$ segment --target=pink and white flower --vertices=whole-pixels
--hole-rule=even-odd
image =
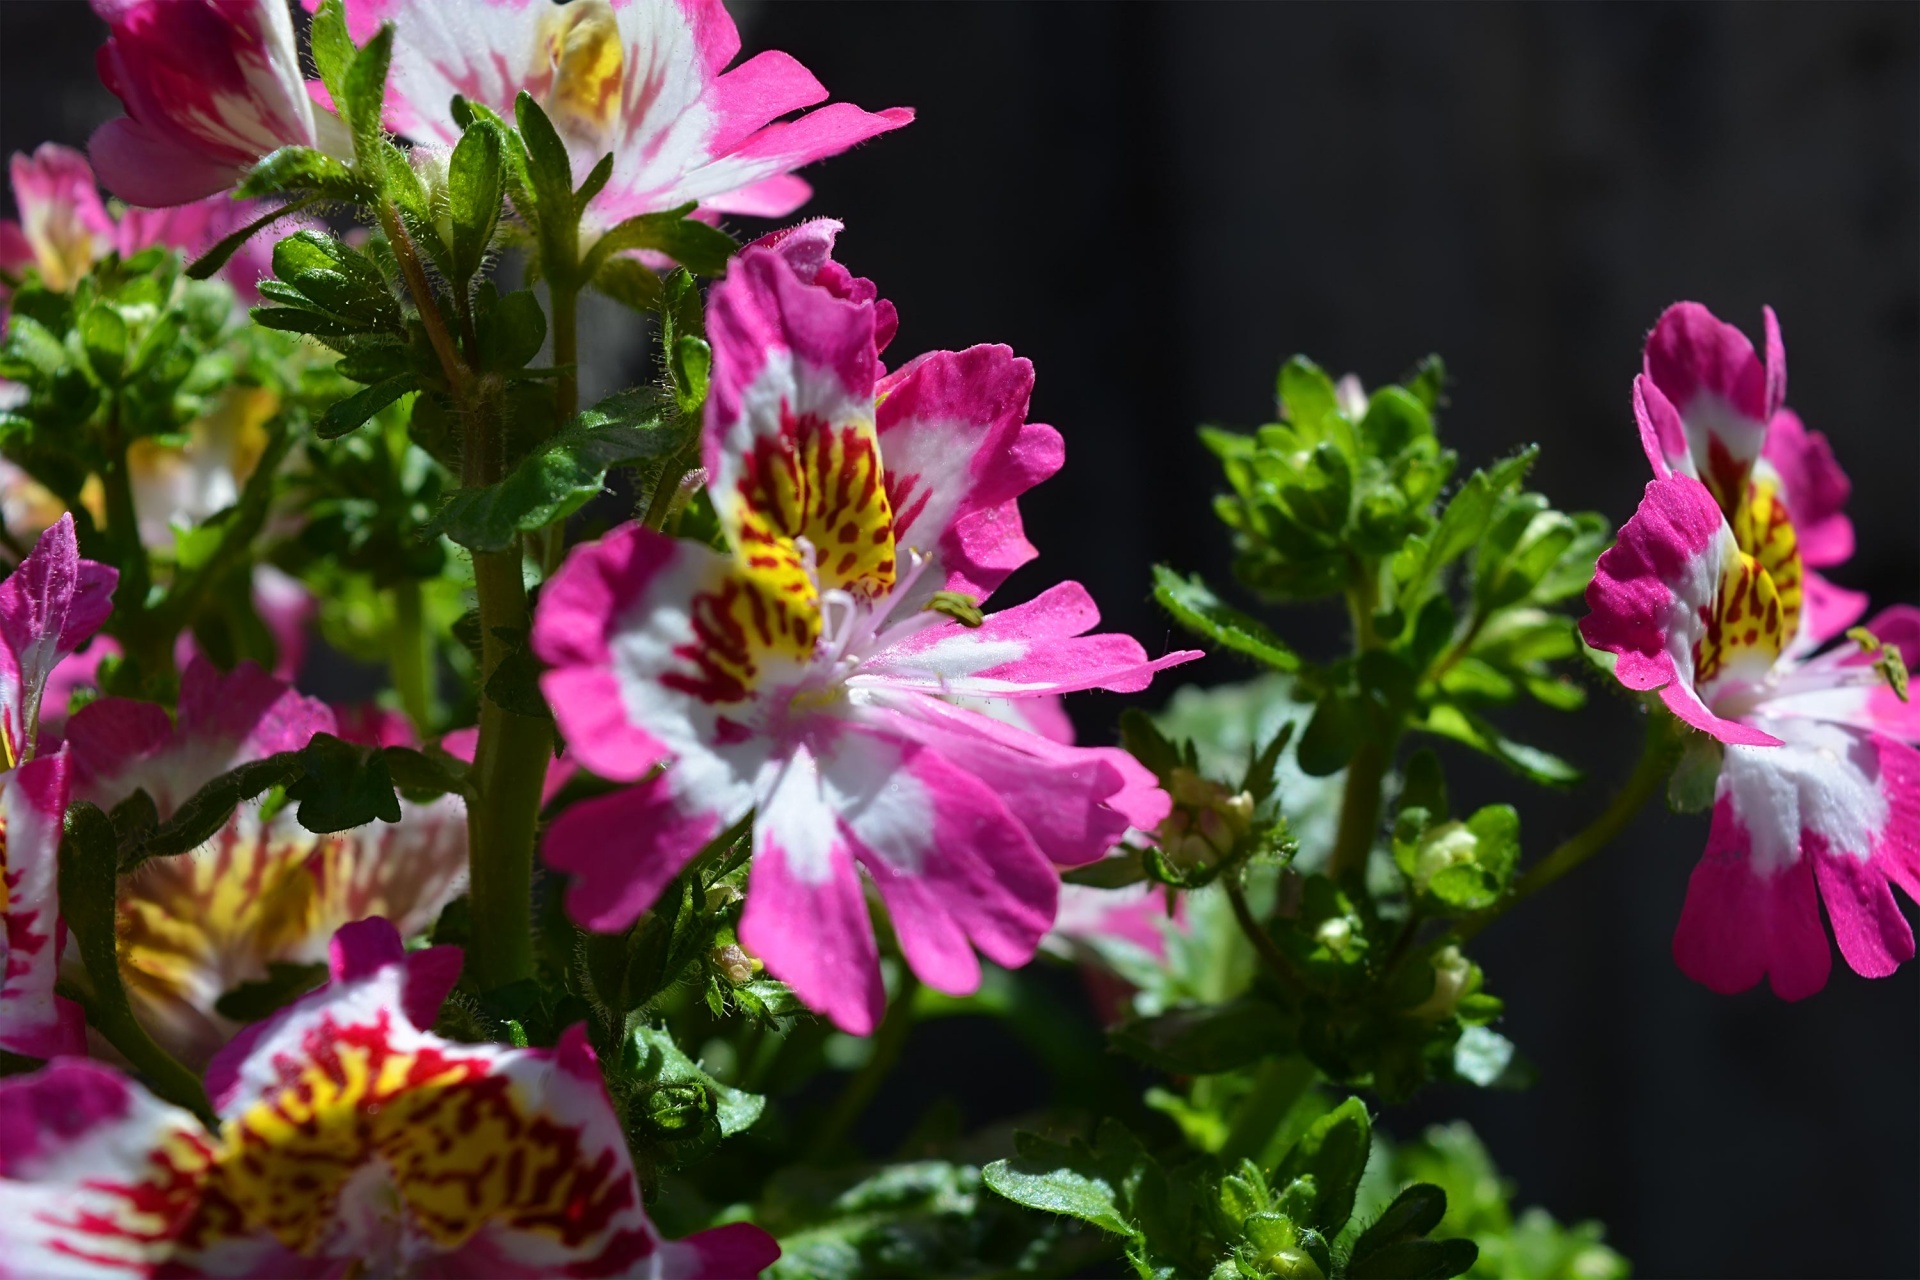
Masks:
[[[887,906],[906,961],[930,987],[964,995],[980,982],[974,948],[1002,965],[1025,963],[1054,918],[1057,867],[1099,858],[1130,825],[1152,828],[1169,806],[1150,774],[1119,749],[1076,748],[957,705],[951,698],[1026,699],[1093,687],[1133,692],[1192,651],[1151,660],[1130,637],[1089,634],[1098,610],[1075,582],[967,626],[954,619],[1036,553],[1022,534],[1016,498],[1061,465],[1059,434],[1026,419],[1032,367],[1001,346],[928,354],[881,378],[875,345],[876,306],[806,281],[775,246],[747,248],[708,301],[714,373],[702,444],[711,493],[731,554],[630,525],[574,553],[544,591],[532,635],[548,700],[579,763],[630,788],[571,807],[552,824],[543,848],[548,863],[572,875],[569,910],[590,928],[617,929],[634,919],[698,850],[751,813],[755,854],[740,941],[806,1001],[855,1034],[871,1030],[884,1002],[861,869]]]
[[[1914,954],[1914,939],[1891,894],[1890,883],[1920,897],[1920,754],[1920,715],[1907,701],[1895,654],[1920,660],[1920,609],[1891,608],[1841,646],[1810,656],[1820,640],[1858,615],[1854,606],[1809,622],[1818,609],[1796,533],[1802,496],[1830,556],[1840,549],[1838,502],[1825,446],[1790,423],[1775,454],[1784,376],[1777,326],[1768,314],[1769,358],[1764,370],[1745,340],[1694,305],[1670,310],[1648,344],[1648,371],[1635,386],[1648,453],[1660,472],[1614,547],[1600,557],[1581,630],[1590,646],[1616,654],[1615,676],[1630,689],[1656,692],[1677,717],[1724,745],[1705,857],[1694,872],[1673,945],[1681,969],[1716,992],[1742,991],[1767,976],[1778,996],[1797,1000],[1823,987],[1832,961],[1819,919],[1822,899],[1844,958],[1862,976],[1885,976]]]
[[[182,205],[228,190],[260,158],[284,145],[320,146],[330,115],[314,108],[303,76],[290,15],[284,0],[92,0],[94,10],[110,26],[110,37],[96,57],[101,78],[128,113],[99,127],[89,141],[89,153],[107,188],[129,204],[154,207]]]
[[[347,0],[348,31],[361,42],[387,21],[396,29],[387,103],[387,125],[419,143],[451,145],[461,136],[448,107],[456,93],[512,119],[515,96],[524,89],[540,102],[568,145],[577,181],[606,153],[614,156],[612,177],[584,214],[590,231],[602,231],[629,217],[695,202],[712,212],[784,216],[809,198],[810,187],[792,171],[910,122],[913,113],[905,107],[870,113],[845,103],[833,103],[788,120],[782,118],[826,100],[826,89],[791,56],[768,50],[727,71],[741,46],[736,26],[720,0],[576,0],[563,6],[517,0],[479,0],[454,6],[433,0]]]
[[[437,1037],[428,1029],[460,971],[461,953],[449,947],[407,953],[391,923],[374,918],[340,929],[329,946],[330,983],[231,1043],[208,1071],[208,1091],[224,1124],[217,1135],[105,1066],[74,1058],[0,1084],[0,1235],[9,1274],[239,1276],[404,1275],[731,1277],[755,1275],[780,1253],[766,1233],[744,1223],[664,1242],[645,1213],[625,1138],[582,1028],[574,1027],[553,1050],[462,1044]]]
[[[149,861],[121,881],[117,925],[123,976],[137,1016],[161,1045],[196,1069],[241,1029],[218,1009],[219,1000],[243,984],[268,982],[276,965],[313,965],[325,961],[328,940],[341,925],[376,915],[390,919],[410,937],[426,931],[446,904],[466,889],[466,811],[457,796],[423,804],[401,801],[402,819],[324,835],[307,832],[288,809],[264,819],[253,806],[241,807],[203,849]],[[224,676],[197,658],[184,673],[177,719],[155,704],[119,698],[97,699],[74,715],[67,729],[76,797],[109,808],[141,788],[148,793],[163,821],[206,782],[243,763],[305,746],[315,733],[337,731],[333,711],[247,663]]]
[[[255,201],[236,201],[223,195],[165,210],[130,208],[116,214],[102,203],[87,156],[70,148],[45,142],[31,154],[14,153],[9,172],[20,221],[0,220],[0,270],[17,278],[31,268],[47,288],[66,293],[111,250],[125,258],[157,244],[177,248],[191,260],[260,214],[264,207]],[[257,300],[257,281],[270,274],[270,249],[274,236],[288,234],[301,220],[292,217],[249,243],[220,272],[246,305]],[[0,304],[9,296],[0,282]]]
[[[56,895],[58,849],[72,780],[65,750],[38,757],[35,752],[40,702],[53,669],[107,621],[117,572],[79,557],[71,516],[62,516],[0,587],[0,751],[5,755],[0,776],[0,975],[0,1050],[37,1058],[78,1051],[84,1046],[80,1010],[54,993],[64,936]]]
[[[1665,310],[1645,343],[1642,373],[1635,378],[1633,401],[1643,446],[1656,477],[1678,474],[1701,479],[1744,540],[1759,540],[1760,531],[1741,531],[1740,521],[1767,520],[1780,510],[1790,514],[1789,545],[1770,567],[1777,589],[1803,601],[1797,630],[1790,636],[1797,652],[1806,652],[1843,631],[1865,613],[1866,597],[1804,570],[1841,564],[1854,549],[1853,528],[1843,509],[1851,488],[1823,433],[1809,432],[1794,411],[1784,407],[1787,382],[1784,347],[1773,309],[1763,308],[1765,362],[1745,334],[1695,302],[1680,302]],[[1799,558],[1793,572],[1784,565],[1787,550]]]

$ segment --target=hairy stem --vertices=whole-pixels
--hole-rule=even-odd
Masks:
[[[1562,843],[1520,877],[1505,898],[1462,921],[1456,932],[1464,942],[1522,902],[1571,872],[1614,840],[1660,790],[1678,745],[1673,733],[1671,716],[1659,711],[1650,712],[1642,754],[1627,782],[1602,812],[1590,824]]]
[[[553,361],[559,371],[555,386],[556,426],[563,428],[578,412],[578,308],[579,290],[577,286],[550,281],[549,292],[552,320]],[[562,519],[540,531],[538,546],[543,574],[550,576],[559,566],[565,550],[565,523]]]
[[[477,984],[486,991],[533,975],[531,884],[535,835],[543,785],[552,750],[552,730],[547,720],[514,714],[483,694],[468,816],[472,931],[484,944],[471,950],[470,959]],[[482,640],[482,690],[530,623],[518,548],[501,552],[474,554]]]
[[[863,1113],[897,1060],[914,1023],[913,1005],[921,984],[911,971],[903,968],[901,982],[873,1039],[871,1055],[845,1087],[818,1131],[812,1145],[815,1153],[826,1154],[844,1140],[852,1125]]]
[[[1221,880],[1237,923],[1258,954],[1262,962],[1287,989],[1297,995],[1303,993],[1303,985],[1290,960],[1280,951],[1263,925],[1255,918],[1236,875],[1228,875]]]
[[[412,295],[423,325],[450,387],[457,390],[465,381],[464,370],[451,335],[446,327],[417,252],[391,202],[382,202],[378,209],[378,218]]]
[[[1391,749],[1376,741],[1368,741],[1361,746],[1348,765],[1337,832],[1326,873],[1337,882],[1363,875],[1380,823],[1381,791]]]
[[[429,740],[432,714],[431,652],[424,626],[421,581],[405,576],[392,588],[395,614],[395,626],[390,664],[392,680],[405,712],[423,742]]]
[[[86,1008],[89,1025],[120,1054],[151,1087],[156,1095],[194,1113],[216,1133],[219,1129],[219,1120],[212,1108],[200,1078],[163,1049],[137,1020],[123,999],[88,1001],[76,1000]],[[82,995],[68,987],[62,992],[72,998]]]

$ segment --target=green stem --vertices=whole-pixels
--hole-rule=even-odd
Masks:
[[[220,1124],[199,1077],[170,1055],[153,1040],[122,999],[84,1002],[90,1026],[118,1051],[159,1097],[193,1112],[213,1131],[218,1132]],[[70,997],[80,995],[70,988],[66,992]]]
[[[1376,741],[1367,741],[1359,748],[1348,765],[1337,832],[1326,873],[1337,882],[1364,876],[1369,855],[1379,828],[1382,784],[1392,749]]]
[[[423,620],[422,590],[419,579],[404,577],[392,588],[395,614],[395,627],[390,664],[391,675],[405,712],[423,741],[429,741],[432,717],[431,658]]]
[[[563,428],[578,412],[578,309],[579,289],[576,285],[560,282],[557,278],[549,283],[554,364],[560,370],[555,383],[556,427]],[[562,519],[541,530],[538,544],[543,574],[550,576],[559,566],[565,550],[565,523]]]
[[[1236,875],[1228,875],[1221,880],[1237,923],[1265,965],[1281,984],[1296,996],[1304,994],[1304,985],[1290,960],[1281,952],[1264,926],[1255,918]]]
[[[465,383],[465,372],[415,248],[392,203],[383,201],[378,207],[377,216],[412,295],[424,329],[440,363],[450,389],[458,393]]]
[[[695,454],[690,451],[674,453],[663,466],[642,522],[650,529],[660,530],[664,528],[683,479],[691,468],[691,461]]]
[[[1468,940],[1520,903],[1565,876],[1612,842],[1661,788],[1678,744],[1672,732],[1672,718],[1661,711],[1650,712],[1643,751],[1633,773],[1605,810],[1586,827],[1559,845],[1518,879],[1507,897],[1462,921],[1456,932],[1462,941]]]
[[[817,1154],[826,1155],[844,1140],[853,1123],[865,1110],[896,1062],[915,1021],[912,1007],[920,987],[919,979],[903,968],[901,983],[873,1039],[871,1055],[845,1087],[818,1131],[812,1145]]]

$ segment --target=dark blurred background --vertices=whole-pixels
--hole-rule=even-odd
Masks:
[[[1159,650],[1177,641],[1146,597],[1147,566],[1161,560],[1227,580],[1226,542],[1208,513],[1216,472],[1191,433],[1200,421],[1250,427],[1271,417],[1273,373],[1296,350],[1374,384],[1438,350],[1454,375],[1443,431],[1470,466],[1531,440],[1544,446],[1532,482],[1562,505],[1626,519],[1647,476],[1627,401],[1643,335],[1667,302],[1695,298],[1756,335],[1763,302],[1781,313],[1791,368],[1790,402],[1852,471],[1859,554],[1832,576],[1889,604],[1920,589],[1920,8],[1912,5],[777,5],[738,6],[747,49],[782,48],[810,67],[840,100],[918,108],[915,125],[814,170],[814,212],[846,221],[841,257],[898,303],[903,323],[891,357],[991,340],[1008,343],[1038,366],[1034,415],[1065,433],[1070,465],[1023,504],[1042,561],[1008,585],[1013,599],[1067,575],[1087,582],[1112,624]],[[1526,1202],[1568,1219],[1599,1217],[1642,1275],[1917,1276],[1920,1261],[1920,965],[1869,983],[1838,962],[1827,991],[1791,1006],[1762,991],[1716,998],[1675,971],[1667,944],[1706,823],[1649,811],[1616,848],[1486,935],[1476,952],[1510,1013],[1502,1027],[1541,1068],[1527,1094],[1435,1093],[1385,1121],[1400,1133],[1459,1114],[1473,1121]],[[0,150],[51,138],[77,145],[116,108],[92,74],[100,27],[80,2],[0,1]],[[982,1029],[947,1023],[920,1033],[883,1101],[903,1126],[933,1095],[954,1091],[976,1124],[1034,1104],[1016,1048]],[[1629,704],[1602,694],[1584,717],[1537,717],[1524,728],[1590,770],[1595,785],[1571,797],[1519,797],[1535,855],[1581,824],[1631,765],[1640,733]],[[640,335],[611,310],[585,326],[602,388],[648,376]],[[1308,648],[1339,644],[1338,621],[1302,611],[1271,619]],[[1455,790],[1476,803],[1521,786],[1460,761]],[[1115,703],[1091,696],[1074,709],[1088,740],[1111,735]],[[1226,660],[1192,669],[1209,683],[1247,674]]]

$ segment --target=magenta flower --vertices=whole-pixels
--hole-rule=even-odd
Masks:
[[[1635,389],[1649,455],[1661,471],[1614,547],[1600,558],[1581,631],[1590,645],[1617,655],[1614,675],[1631,690],[1656,691],[1676,716],[1724,745],[1705,857],[1694,872],[1673,945],[1681,969],[1716,992],[1742,991],[1766,976],[1780,997],[1798,999],[1822,988],[1832,963],[1819,918],[1822,899],[1844,958],[1863,976],[1884,976],[1915,954],[1913,937],[1891,894],[1890,881],[1920,897],[1920,756],[1907,744],[1920,740],[1920,714],[1907,702],[1900,658],[1920,661],[1920,609],[1891,608],[1843,645],[1814,655],[1817,644],[1858,615],[1852,603],[1821,610],[1796,535],[1801,494],[1830,556],[1851,540],[1838,507],[1845,486],[1823,444],[1778,409],[1784,380],[1777,327],[1768,313],[1769,361],[1765,371],[1745,340],[1694,304],[1670,309],[1648,343],[1647,368]]]
[[[1747,336],[1697,303],[1681,302],[1664,311],[1645,344],[1643,373],[1635,378],[1634,405],[1644,449],[1657,477],[1678,474],[1702,479],[1729,520],[1761,518],[1778,506],[1791,513],[1790,540],[1803,570],[1836,565],[1851,557],[1854,546],[1852,525],[1843,510],[1851,488],[1822,433],[1808,432],[1797,415],[1783,407],[1787,382],[1784,347],[1774,311],[1763,308],[1766,355],[1764,365]],[[1807,571],[1784,577],[1777,566],[1773,574],[1778,589],[1802,597],[1801,632],[1789,636],[1803,648],[1832,639],[1865,612],[1867,598]]]
[[[396,28],[386,123],[417,142],[451,145],[461,136],[448,108],[456,93],[512,118],[515,95],[524,89],[540,102],[569,146],[577,181],[607,152],[615,157],[611,179],[584,215],[591,226],[602,231],[626,218],[694,202],[713,212],[784,216],[809,198],[810,187],[792,171],[911,121],[912,111],[899,107],[872,114],[845,103],[830,104],[793,119],[781,118],[826,100],[827,90],[789,55],[768,50],[727,71],[740,48],[738,29],[719,0],[577,0],[564,6],[513,0],[478,0],[453,6],[432,0],[347,0],[349,31],[362,42],[384,21]]]
[[[4,752],[4,772],[0,772],[0,918],[5,922],[0,954],[0,1050],[37,1058],[83,1049],[80,1010],[54,994],[63,937],[56,896],[57,856],[70,786],[69,758],[66,751],[35,757],[39,705],[51,671],[107,621],[117,571],[79,557],[71,515],[62,517],[0,586],[0,752]]]
[[[127,209],[116,216],[100,200],[92,167],[79,151],[45,142],[30,156],[17,152],[11,159],[10,178],[21,221],[0,220],[0,269],[17,277],[32,268],[46,287],[66,293],[110,250],[127,257],[157,244],[180,249],[190,260],[259,215],[264,208],[256,201],[237,201],[222,195],[169,209]],[[246,303],[257,301],[256,281],[270,274],[271,235],[251,241],[222,270],[221,274]],[[273,227],[273,234],[286,235],[304,220],[292,217]],[[6,288],[0,283],[0,304],[6,300]]]
[[[268,981],[274,965],[319,964],[336,929],[374,914],[390,919],[410,937],[425,931],[447,903],[466,890],[467,860],[465,808],[457,796],[424,804],[402,801],[400,820],[324,835],[307,832],[286,808],[264,821],[254,806],[242,806],[203,849],[187,854],[151,860],[121,881],[117,925],[123,976],[137,1016],[163,1048],[197,1069],[241,1029],[217,1009],[220,998],[245,983]],[[76,796],[109,809],[139,788],[148,792],[163,820],[207,781],[243,763],[305,746],[315,733],[337,730],[333,711],[247,663],[224,676],[198,658],[184,672],[177,719],[155,704],[119,698],[99,698],[74,715],[67,729]]]
[[[711,495],[733,553],[627,526],[573,554],[543,593],[533,635],[547,697],[576,758],[599,775],[639,785],[571,807],[551,827],[543,849],[550,864],[573,875],[569,910],[590,928],[617,929],[635,918],[700,847],[752,812],[755,856],[740,941],[804,999],[853,1033],[870,1031],[884,1001],[860,868],[885,902],[908,964],[933,988],[964,995],[980,981],[974,949],[1007,966],[1027,961],[1054,917],[1059,865],[1081,864],[1104,854],[1130,825],[1153,827],[1169,806],[1149,774],[1121,750],[1074,748],[955,704],[949,696],[1019,700],[1096,687],[1132,692],[1192,651],[1151,660],[1130,637],[1088,634],[1099,614],[1081,586],[1067,582],[1022,605],[980,619],[968,610],[1035,554],[1022,534],[1016,498],[1061,465],[1059,434],[1025,419],[1032,367],[1002,346],[930,354],[881,379],[875,347],[876,306],[805,281],[776,246],[744,250],[708,302],[714,373],[703,442]]]
[[[406,953],[392,924],[377,917],[341,928],[328,949],[331,983],[234,1040],[207,1073],[208,1091],[224,1122],[218,1135],[105,1066],[74,1058],[0,1084],[0,1231],[8,1268],[30,1274],[230,1276],[400,1275],[738,1277],[755,1275],[780,1254],[766,1233],[743,1223],[664,1242],[645,1214],[622,1128],[581,1027],[574,1027],[553,1050],[461,1044],[427,1030],[459,973],[461,952],[444,947]]]
[[[106,187],[129,204],[154,207],[185,204],[227,190],[260,158],[284,145],[321,146],[323,126],[331,120],[310,101],[285,0],[92,0],[94,10],[111,28],[97,59],[102,82],[123,103],[127,116],[106,122],[92,136],[88,149]]]

